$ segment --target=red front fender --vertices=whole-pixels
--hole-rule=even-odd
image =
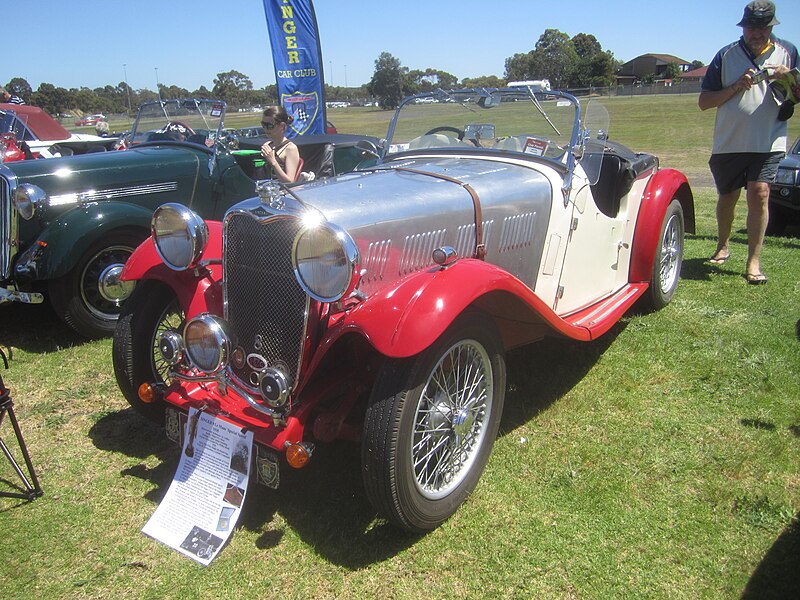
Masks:
[[[462,259],[448,268],[434,268],[408,276],[390,288],[373,295],[332,325],[321,346],[322,354],[342,335],[352,332],[359,333],[381,354],[396,358],[412,356],[429,347],[468,306],[476,305],[489,314],[497,317],[512,315],[501,327],[507,347],[540,339],[546,333],[560,333],[572,338],[586,340],[590,339],[589,331],[586,327],[570,325],[554,313],[530,288],[503,269],[477,259]]]
[[[644,193],[638,216],[633,240],[629,281],[633,283],[650,281],[660,235],[661,226],[667,208],[673,199],[678,199],[683,209],[685,230],[690,233],[694,233],[694,206],[692,193],[685,175],[674,169],[664,169],[658,171],[649,181]]]
[[[221,279],[221,267],[218,263],[221,256],[222,224],[217,221],[206,221],[209,228],[209,241],[203,255],[203,260],[212,260],[216,262],[201,273],[194,270],[175,271],[166,266],[158,255],[152,236],[143,242],[133,253],[126,263],[121,276],[122,280],[158,280],[172,288],[178,298],[180,305],[186,309],[187,316],[193,316],[205,312],[212,312],[222,316],[223,304],[221,287],[217,284]]]

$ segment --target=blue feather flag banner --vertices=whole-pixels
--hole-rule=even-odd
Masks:
[[[318,29],[312,0],[263,0],[271,45],[276,77],[277,91],[280,102],[294,119],[286,135],[291,138],[300,135],[325,133],[326,116],[325,111],[322,58]]]

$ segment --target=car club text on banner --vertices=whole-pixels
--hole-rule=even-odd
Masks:
[[[281,103],[294,120],[286,137],[308,134],[321,134],[325,132],[325,111],[323,83],[322,59],[315,13],[311,0],[263,0],[274,62],[278,95]]]

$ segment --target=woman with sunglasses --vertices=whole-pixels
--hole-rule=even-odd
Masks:
[[[286,111],[283,106],[270,106],[263,111],[261,123],[266,135],[271,139],[261,146],[262,154],[271,167],[275,178],[282,182],[294,182],[298,178],[300,161],[299,152],[296,145],[286,138],[286,132],[293,119]]]

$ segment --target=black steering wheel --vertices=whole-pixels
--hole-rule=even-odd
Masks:
[[[465,135],[465,131],[454,127],[446,126],[442,126],[431,129],[423,135],[431,135],[436,133],[445,132],[450,132],[456,134],[459,141],[463,141]]]
[[[168,138],[180,141],[184,141],[191,136],[195,135],[195,131],[188,125],[179,121],[170,121],[163,127],[162,131]]]

